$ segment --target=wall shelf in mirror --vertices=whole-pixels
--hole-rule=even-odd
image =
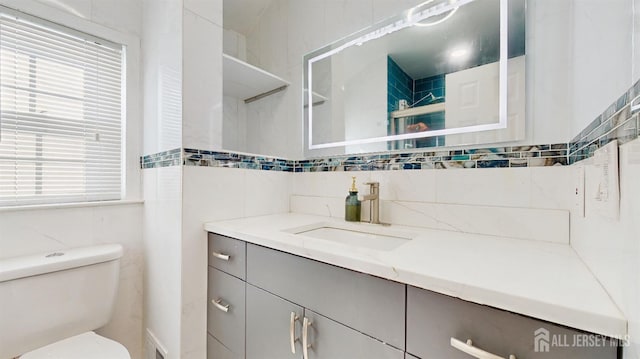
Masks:
[[[415,107],[402,110],[394,111],[391,113],[391,117],[395,119],[396,118],[400,118],[412,116],[416,116],[433,113],[445,111],[445,102]]]
[[[329,98],[318,93],[314,91],[312,91],[312,102],[313,106],[323,105],[322,104],[329,100]],[[309,100],[308,99],[308,90],[304,88],[304,107],[307,109]]]
[[[285,90],[291,83],[271,73],[226,54],[223,54],[223,94],[241,99],[246,103],[252,102],[281,91]]]

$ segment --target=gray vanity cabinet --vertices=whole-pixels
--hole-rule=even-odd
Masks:
[[[464,342],[470,339],[474,346],[504,358],[514,355],[518,359],[542,358],[547,359],[617,359],[617,342],[613,341],[602,347],[550,347],[549,352],[536,352],[534,345],[535,332],[541,328],[561,337],[571,344],[575,335],[589,334],[509,312],[465,301],[429,291],[408,286],[407,293],[407,352],[423,359],[435,358],[468,359],[470,356],[450,346],[452,337]]]
[[[247,283],[247,310],[246,359],[270,359],[303,358],[303,322],[307,320],[307,353],[309,359],[363,358],[374,359],[403,359],[404,355],[402,351],[348,327],[251,285]]]
[[[308,320],[310,324],[308,328],[308,359],[316,359],[361,358],[372,359],[403,359],[404,352],[380,341],[316,313],[308,309],[305,309],[304,317]]]
[[[247,243],[247,283],[263,289],[370,336],[404,351],[405,339],[405,285],[395,282],[282,252]]]
[[[207,334],[207,359],[239,359],[240,357],[234,354],[226,347],[210,334]]]
[[[477,304],[313,260],[214,234],[209,234],[208,296],[207,359],[303,359],[304,332],[306,336],[308,359],[441,359],[469,359],[469,355],[453,347],[451,338],[458,339],[457,345],[469,350],[465,343],[470,338],[473,346],[503,358],[513,355],[518,359],[617,359],[618,344],[615,339],[600,347],[552,346],[548,352],[536,352],[534,345],[535,332],[542,328],[571,342],[573,337],[590,334],[517,314]]]
[[[302,359],[302,350],[300,334],[302,317],[304,317],[304,311],[302,307],[248,284],[246,294],[246,316],[248,324],[246,330],[246,359]],[[294,338],[293,342],[294,348],[293,352],[291,345],[291,333]],[[293,318],[290,317],[293,312]]]

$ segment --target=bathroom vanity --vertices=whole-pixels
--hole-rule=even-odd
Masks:
[[[304,233],[316,227],[340,229],[342,221],[307,215],[283,214],[210,223],[205,225],[208,234],[208,358],[471,358],[468,353],[490,353],[498,356],[476,356],[483,358],[599,358],[617,358],[619,342],[610,338],[626,333],[626,321],[569,246],[547,243],[399,226],[387,227],[364,225],[374,236],[407,237],[404,244],[376,248],[312,237]],[[586,345],[590,339],[602,341],[598,346]]]

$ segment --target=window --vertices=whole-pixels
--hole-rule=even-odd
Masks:
[[[0,206],[93,201],[122,199],[123,168],[123,47],[40,19],[0,7]]]

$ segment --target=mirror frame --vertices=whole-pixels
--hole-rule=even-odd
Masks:
[[[459,7],[478,0],[452,0],[447,3],[441,3],[416,13],[415,10],[426,4],[424,3],[416,6],[403,12],[403,14],[396,16],[375,25],[376,29],[372,31],[368,28],[306,55],[304,59],[304,66],[306,70],[304,74],[303,97],[307,96],[306,100],[308,105],[303,111],[308,111],[305,123],[308,133],[308,150],[313,150],[337,147],[430,137],[454,134],[495,130],[507,128],[507,82],[508,38],[508,0],[500,0],[500,28],[499,81],[499,122],[491,124],[486,124],[413,133],[402,134],[315,144],[313,142],[313,107],[312,74],[313,64],[340,52],[352,46],[360,46],[365,43],[411,26],[430,17],[440,15]]]

